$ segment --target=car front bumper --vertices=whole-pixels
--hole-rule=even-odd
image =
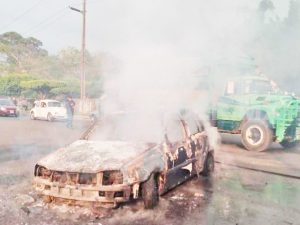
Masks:
[[[17,111],[15,110],[0,110],[0,115],[3,116],[13,116],[17,115]]]
[[[90,185],[74,184],[76,185],[61,184],[58,182],[51,182],[50,180],[39,177],[34,177],[33,182],[34,187],[38,193],[55,198],[70,200],[90,202],[96,203],[100,206],[112,208],[123,202],[129,201],[132,190],[131,186],[126,184],[110,185]]]

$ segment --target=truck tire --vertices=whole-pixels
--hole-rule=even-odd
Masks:
[[[201,175],[207,177],[211,175],[213,173],[214,169],[214,158],[212,154],[210,153],[209,152],[205,160],[204,165],[203,172],[202,170]]]
[[[271,130],[266,122],[262,120],[250,120],[245,123],[242,127],[241,132],[241,136],[242,142],[244,146],[247,150],[254,151],[264,151],[268,149],[273,140],[273,131]]]
[[[157,181],[156,176],[152,173],[148,180],[142,184],[142,196],[144,203],[144,208],[147,209],[152,209],[157,205],[159,200],[158,185]]]

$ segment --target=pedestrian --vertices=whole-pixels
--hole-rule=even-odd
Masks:
[[[16,97],[13,97],[12,100],[14,105],[17,106],[18,103]]]
[[[65,125],[69,128],[72,128],[73,126],[73,119],[74,111],[75,103],[71,96],[67,96],[66,102],[65,106],[66,104],[67,116],[67,125]]]

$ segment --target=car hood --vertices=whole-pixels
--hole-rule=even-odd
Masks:
[[[151,146],[147,144],[143,143],[138,143],[136,144],[119,141],[97,141],[79,140],[64,148],[59,149],[39,161],[38,164],[47,168],[48,169],[58,171],[78,172],[91,173],[95,173],[100,171],[111,170],[119,170],[125,164],[131,160],[137,157],[147,150],[151,148]]]
[[[16,109],[16,106],[12,105],[0,105],[0,107],[2,107],[12,109]]]

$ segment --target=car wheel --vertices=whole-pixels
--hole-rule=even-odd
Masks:
[[[206,176],[206,177],[211,175],[213,173],[214,169],[214,156],[210,153],[209,152],[205,160],[203,169],[201,173],[201,175]]]
[[[144,203],[144,208],[147,209],[152,209],[158,204],[159,198],[158,189],[158,185],[157,180],[155,174],[152,173],[150,177],[147,181],[143,183],[142,188],[142,196]]]
[[[266,122],[261,120],[252,120],[254,121],[249,121],[244,124],[241,131],[242,141],[243,144],[246,149],[252,151],[264,151],[268,149],[273,140],[273,133]]]
[[[48,121],[51,122],[54,120],[54,119],[51,113],[48,113],[47,118]]]
[[[31,111],[30,118],[33,120],[37,119],[36,118],[33,111],[32,113]]]

